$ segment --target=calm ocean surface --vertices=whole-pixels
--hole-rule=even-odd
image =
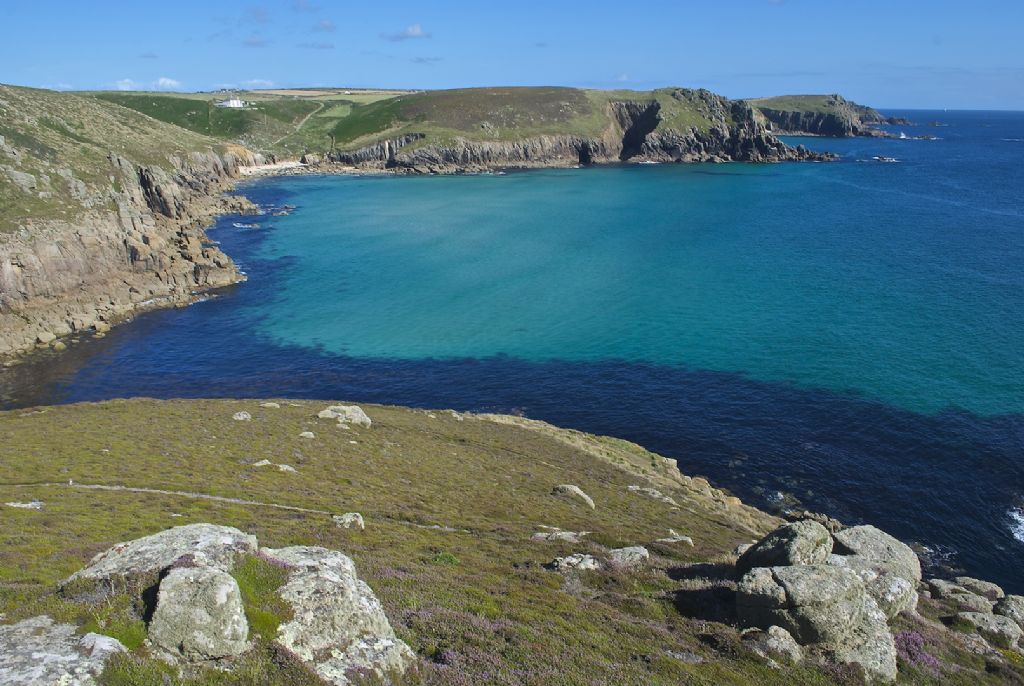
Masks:
[[[152,313],[59,357],[45,357],[0,373],[0,408],[132,396],[177,397],[214,396],[311,397],[524,414],[570,427],[632,439],[764,507],[794,500],[852,523],[868,522],[932,549],[936,558],[1024,593],[1024,290],[1024,113],[909,112],[920,125],[893,129],[941,140],[803,139],[797,142],[843,155],[835,164],[635,166],[462,177],[295,177],[255,181],[241,190],[263,206],[298,205],[289,217],[226,218],[210,233],[249,275],[249,282],[189,309]],[[897,157],[897,164],[872,161],[876,155]]]

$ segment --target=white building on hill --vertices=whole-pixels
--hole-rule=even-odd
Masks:
[[[217,107],[228,108],[245,108],[245,103],[237,97],[232,98],[215,103]]]

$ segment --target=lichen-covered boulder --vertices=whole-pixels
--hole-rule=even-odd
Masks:
[[[625,568],[635,568],[643,565],[650,559],[650,553],[644,546],[631,546],[627,547],[609,550],[607,556],[610,564]]]
[[[742,625],[766,629],[774,625],[785,629],[800,645],[807,646],[822,659],[859,664],[871,680],[891,682],[896,676],[896,650],[884,614],[866,590],[860,577],[851,570],[828,565],[799,565],[752,569],[740,580],[737,590],[737,615]]]
[[[580,553],[576,553],[571,555],[555,559],[547,566],[551,569],[562,572],[575,571],[584,571],[597,570],[601,568],[601,562],[591,555]]]
[[[961,612],[956,615],[958,621],[970,626],[991,644],[1001,648],[1007,649],[1015,647],[1022,637],[1022,629],[1015,621],[1006,616],[994,614],[974,612]]]
[[[339,515],[335,515],[331,518],[339,528],[365,530],[365,523],[364,519],[360,513],[352,512]]]
[[[368,415],[359,406],[353,405],[348,406],[344,405],[335,405],[327,408],[319,412],[317,416],[322,419],[333,419],[337,420],[339,425],[353,424],[367,428],[372,427],[372,422]]]
[[[737,574],[742,575],[754,568],[799,565],[815,565],[824,563],[832,551],[832,540],[827,529],[815,521],[806,520],[783,525],[773,531],[742,553],[736,563]]]
[[[218,569],[207,567],[183,567],[171,569],[160,584],[157,603],[149,628],[149,639],[162,654],[174,661],[200,662],[220,659],[241,654],[247,649],[248,627],[238,583],[231,575]]]
[[[910,547],[886,533],[870,525],[864,525],[841,530],[833,534],[835,541],[835,555],[830,556],[829,564],[848,568],[860,575],[869,593],[875,600],[887,617],[891,618],[901,612],[916,609],[918,597],[916,589],[921,580],[920,562]]]
[[[834,534],[836,546],[835,552],[842,555],[859,555],[885,568],[891,573],[908,580],[915,586],[922,580],[920,561],[911,548],[897,539],[871,525],[863,525],[844,529]]]
[[[1010,594],[999,600],[995,605],[993,610],[995,614],[1007,617],[1013,620],[1024,630],[1024,596]]]
[[[996,601],[1004,597],[1005,593],[1001,587],[994,583],[966,576],[958,576],[955,580],[960,586],[971,592],[986,598],[992,601]]]
[[[766,630],[756,629],[746,631],[743,635],[743,641],[751,650],[771,664],[781,662],[785,664],[795,665],[803,660],[803,650],[790,633],[781,627],[773,625]]]
[[[286,584],[279,591],[282,598],[291,606],[293,618],[279,627],[277,642],[309,664],[321,678],[337,686],[349,685],[351,673],[371,673],[382,679],[393,673],[403,673],[415,660],[414,654],[404,642],[397,638],[379,601],[369,587],[358,578],[352,560],[341,553],[318,547],[295,546],[275,550],[263,549],[262,554],[268,559],[291,568]]]
[[[108,659],[118,653],[125,652],[126,648],[114,638],[93,633],[77,636],[75,625],[55,623],[49,616],[38,616],[13,624],[0,626],[0,683],[9,686],[94,686]]]
[[[153,535],[118,544],[95,556],[89,564],[64,582],[65,586],[77,581],[92,581],[99,596],[109,594],[121,583],[134,576],[156,574],[166,569],[183,556],[189,555],[195,564],[230,571],[239,555],[256,553],[257,538],[234,528],[204,523],[199,523],[171,528]]]
[[[578,486],[570,484],[562,484],[554,487],[552,493],[556,495],[566,495],[578,498],[588,505],[591,509],[595,509],[595,504],[592,498],[588,495]]]

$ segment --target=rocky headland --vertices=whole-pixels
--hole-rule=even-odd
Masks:
[[[879,128],[879,124],[910,125],[908,120],[895,117],[886,117],[874,109],[848,100],[837,94],[818,96],[781,96],[747,101],[769,121],[769,130],[778,135],[805,135],[835,137],[897,137],[892,133]]]

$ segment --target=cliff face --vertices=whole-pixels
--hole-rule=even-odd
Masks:
[[[90,331],[104,332],[111,324],[141,310],[191,301],[199,291],[234,283],[241,278],[231,259],[206,241],[204,226],[218,213],[247,210],[245,199],[219,196],[238,172],[238,166],[253,160],[244,154],[207,152],[171,159],[172,172],[156,166],[139,166],[112,152],[107,158],[111,186],[90,199],[91,208],[71,221],[26,219],[18,230],[0,235],[0,356],[29,350],[37,345],[52,344],[55,337]]]
[[[771,162],[789,160],[826,159],[830,156],[787,146],[776,138],[764,117],[748,105],[703,91],[676,89],[671,97],[688,105],[696,101],[705,126],[679,124],[658,100],[644,101],[621,100],[609,102],[604,113],[607,123],[600,136],[568,133],[525,137],[517,140],[482,140],[460,135],[441,142],[426,133],[413,133],[381,141],[349,151],[336,151],[326,156],[329,161],[361,167],[397,169],[423,173],[469,172],[505,167],[573,166],[625,161],[638,162],[715,162],[736,161]]]

